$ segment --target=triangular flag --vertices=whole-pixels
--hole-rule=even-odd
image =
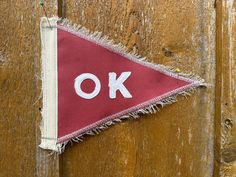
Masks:
[[[42,54],[43,72],[43,104],[42,140],[40,147],[53,150],[62,153],[67,142],[71,140],[78,141],[82,141],[84,134],[97,134],[102,130],[115,123],[127,118],[137,118],[142,114],[153,113],[161,106],[175,102],[177,94],[186,94],[199,86],[204,85],[204,81],[198,77],[194,77],[166,67],[148,62],[143,58],[135,54],[129,53],[120,45],[116,45],[106,37],[102,36],[101,33],[91,33],[84,28],[78,27],[71,25],[66,20],[60,21],[56,18],[49,18],[50,25],[46,18],[42,18],[41,23]]]

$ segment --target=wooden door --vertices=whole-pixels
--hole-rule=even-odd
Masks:
[[[236,117],[236,92],[235,88],[236,78],[236,33],[235,14],[236,2],[232,0],[195,0],[191,1],[187,0],[93,0],[89,1],[79,0],[49,0],[45,1],[45,7],[48,16],[62,15],[75,23],[83,25],[92,31],[100,31],[117,42],[157,63],[175,67],[185,71],[191,71],[203,77],[210,86],[206,89],[198,89],[190,98],[178,97],[178,102],[164,108],[155,115],[147,115],[138,120],[125,121],[110,128],[96,136],[88,137],[85,142],[69,146],[61,156],[42,150],[38,146],[40,139],[39,127],[41,119],[40,110],[42,105],[41,96],[41,74],[39,20],[45,14],[38,1],[26,0],[0,0],[0,128],[0,177],[102,177],[199,177],[222,176],[229,177],[236,176],[236,130],[235,125]]]

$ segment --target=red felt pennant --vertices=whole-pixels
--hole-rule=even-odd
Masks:
[[[187,75],[176,73],[159,65],[149,63],[136,55],[128,53],[121,47],[113,44],[105,38],[100,36],[100,34],[90,34],[84,29],[76,30],[63,23],[57,24],[57,58],[56,62],[57,68],[57,122],[58,122],[56,143],[61,144],[65,143],[69,140],[94,132],[96,133],[107,126],[124,118],[140,116],[139,114],[154,112],[158,104],[162,105],[171,103],[175,98],[176,95],[197,87],[203,84],[203,80],[186,77]]]

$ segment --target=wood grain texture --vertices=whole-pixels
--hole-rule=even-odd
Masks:
[[[57,157],[48,156],[49,152],[44,152],[38,148],[40,138],[39,123],[41,119],[39,108],[41,107],[40,94],[41,82],[40,77],[41,73],[40,54],[39,21],[39,17],[43,15],[43,11],[39,6],[39,1],[24,0],[1,0],[0,5],[0,53],[0,128],[1,131],[0,136],[0,177],[29,177],[40,176],[55,177],[59,174],[58,165],[59,161]],[[49,15],[56,14],[57,5],[54,1],[46,3]]]
[[[213,85],[207,89],[200,89],[193,95],[187,99],[179,97],[178,102],[161,110],[160,112],[154,115],[146,116],[138,120],[131,120],[116,125],[96,136],[87,138],[83,143],[75,144],[67,149],[61,157],[60,162],[62,166],[61,176],[66,177],[92,177],[96,176],[131,177],[137,176],[144,177],[170,177],[174,176],[189,177],[193,176],[208,177],[213,175],[213,148],[214,104],[215,64],[215,16],[214,1],[176,1],[131,0],[85,1],[70,0],[65,2],[65,17],[75,23],[80,24],[86,27],[92,31],[101,31],[115,41],[122,44],[142,55],[147,57],[154,62],[176,67],[186,71],[192,71],[202,76],[209,83]]]
[[[0,2],[1,13],[0,24],[0,90],[1,88],[0,97],[0,108],[1,112],[0,117],[0,131],[1,129],[0,138],[0,177],[12,177],[35,176],[36,159],[35,152],[36,152],[35,145],[35,115],[36,111],[34,107],[32,106],[35,100],[36,91],[35,93],[34,70],[34,54],[32,45],[34,42],[34,26],[35,20],[32,15],[34,8],[34,4],[29,1],[6,1],[4,0]]]
[[[217,59],[217,64],[218,68],[217,75],[218,78],[217,87],[219,91],[216,107],[219,113],[216,117],[218,123],[219,121],[217,133],[218,141],[217,140],[219,154],[217,158],[219,172],[220,176],[225,177],[236,177],[236,128],[235,126],[236,118],[236,60],[236,1],[234,0],[230,0],[228,1],[218,1],[217,7],[219,15],[219,20],[217,33],[219,33],[218,38],[217,36],[218,42],[217,48],[218,52]]]
[[[218,29],[215,34],[215,15],[214,0],[180,0],[167,1],[163,0],[95,0],[91,1],[77,0],[65,1],[65,16],[74,23],[83,25],[92,31],[101,31],[115,41],[124,45],[131,51],[135,51],[155,62],[175,67],[185,71],[191,71],[200,75],[212,86],[207,89],[200,89],[193,95],[187,98],[179,97],[177,103],[163,108],[158,114],[145,116],[138,120],[126,121],[111,127],[99,135],[87,138],[83,143],[75,144],[67,149],[62,156],[53,155],[38,148],[40,137],[39,127],[41,119],[39,110],[42,106],[41,99],[41,72],[40,51],[39,18],[44,15],[38,1],[22,0],[1,0],[0,5],[0,104],[0,177],[92,177],[96,176],[109,177],[171,177],[175,176],[188,177],[208,177],[213,176],[213,166],[215,161],[215,176],[232,177],[236,172],[235,156],[236,152],[235,139],[236,135],[235,122],[236,111],[235,96],[236,69],[235,60],[235,0],[217,1]],[[49,0],[44,3],[49,16],[57,15],[57,0]],[[217,33],[217,61],[215,61],[215,37]],[[215,92],[215,75],[217,83]],[[215,64],[218,66],[215,74]],[[213,157],[215,147],[215,160]],[[59,0],[60,4],[64,0]]]

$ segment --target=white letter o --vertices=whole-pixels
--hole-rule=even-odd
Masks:
[[[86,99],[91,99],[95,97],[99,94],[101,87],[101,85],[99,79],[94,75],[90,73],[86,73],[82,74],[77,77],[76,78],[74,83],[74,87],[77,94],[78,95],[83,98]],[[85,80],[87,79],[91,79],[95,84],[95,87],[94,91],[90,93],[86,93],[83,91],[82,91],[81,87],[81,83]]]

